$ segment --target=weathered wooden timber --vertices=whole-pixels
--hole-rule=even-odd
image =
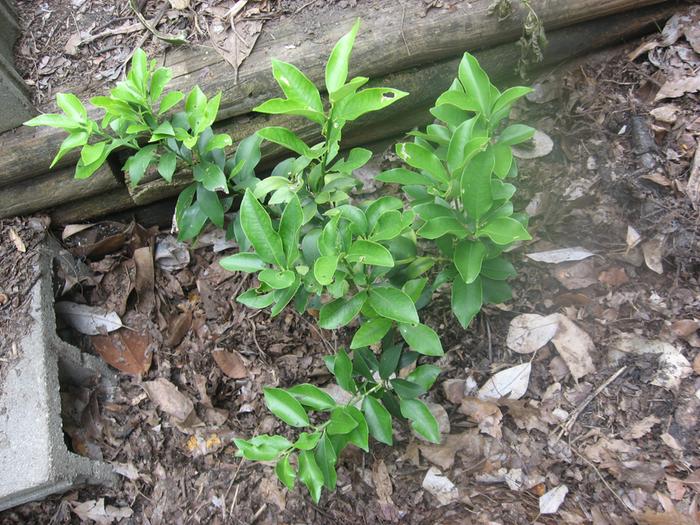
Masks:
[[[374,77],[451,58],[466,50],[484,49],[516,39],[522,30],[525,11],[519,6],[510,18],[500,21],[487,10],[493,0],[475,0],[461,4],[449,10],[433,9],[426,14],[423,2],[387,1],[372,11],[371,16],[366,17],[353,53],[351,73]],[[185,90],[198,83],[208,95],[223,91],[220,118],[224,119],[248,113],[252,107],[276,91],[270,71],[270,58],[274,57],[294,63],[319,84],[323,74],[323,61],[318,58],[328,56],[334,42],[349,28],[353,20],[367,14],[360,7],[344,10],[343,14],[318,12],[318,27],[324,27],[324,33],[300,42],[298,22],[293,18],[276,21],[267,26],[251,54],[240,68],[237,83],[233,69],[224,62],[215,51],[186,51],[167,56],[165,62],[175,70],[174,86]],[[0,186],[45,173],[64,136],[60,131],[44,128],[20,128],[0,136],[0,148],[4,153],[0,160]],[[656,4],[668,3],[668,0],[532,0],[531,4],[548,31],[595,19]],[[76,153],[64,156],[60,166],[66,166],[76,162]]]

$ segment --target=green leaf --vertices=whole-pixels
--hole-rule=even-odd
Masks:
[[[520,222],[510,217],[500,217],[491,221],[482,228],[477,231],[477,236],[483,237],[484,236],[488,237],[495,243],[499,245],[506,245],[519,240],[530,240],[531,236]]]
[[[354,170],[364,166],[369,161],[372,156],[372,151],[362,148],[352,148],[349,153],[347,159],[341,159],[332,166],[331,171],[337,171],[343,173],[349,174]]]
[[[398,236],[404,229],[403,215],[398,210],[391,210],[382,214],[375,225],[370,236],[370,240],[375,241],[384,241],[392,239]]]
[[[319,283],[324,286],[328,285],[333,281],[333,277],[337,268],[338,260],[338,255],[328,255],[326,256],[321,256],[315,261],[313,270],[314,276]]]
[[[362,323],[360,327],[355,334],[349,348],[354,349],[369,346],[378,342],[387,334],[393,323],[390,319],[379,317]]]
[[[282,436],[262,434],[255,437],[249,440],[238,439],[234,439],[234,443],[238,449],[237,455],[253,461],[270,461],[275,459],[283,452],[292,446],[292,443]]]
[[[68,130],[81,129],[81,124],[63,115],[57,114],[41,114],[23,123],[24,126],[34,127],[45,126]]]
[[[516,276],[517,272],[512,264],[512,263],[501,257],[496,257],[496,258],[485,260],[482,266],[481,273],[483,276],[493,280],[504,280]]]
[[[257,276],[260,281],[266,284],[271,288],[276,290],[279,289],[286,289],[294,283],[295,278],[295,274],[293,271],[289,270],[264,269]]]
[[[467,284],[462,280],[460,276],[457,276],[452,285],[451,303],[452,311],[462,327],[466,329],[474,317],[478,314],[481,309],[483,301],[482,281],[479,277],[472,284]]]
[[[532,92],[532,89],[528,87],[516,86],[505,90],[495,101],[493,105],[492,112],[495,113],[500,112],[508,107],[518,99]]]
[[[159,108],[158,114],[161,115],[169,110],[182,101],[184,97],[183,93],[179,91],[172,91],[164,96],[160,103]]]
[[[83,131],[74,131],[69,134],[69,136],[64,139],[59,149],[50,166],[52,167],[67,153],[76,148],[86,145],[89,136],[87,132]]]
[[[342,407],[336,407],[331,413],[331,415],[327,429],[328,435],[341,435],[349,433],[358,426],[357,422],[348,412],[346,408]]]
[[[275,472],[278,478],[284,485],[288,490],[292,490],[295,484],[296,474],[290,463],[289,456],[285,456],[276,463]]]
[[[56,104],[63,110],[67,117],[76,122],[85,122],[87,119],[87,112],[81,101],[73,94],[59,93],[56,97]]]
[[[339,119],[349,121],[353,121],[367,113],[380,110],[407,96],[408,93],[395,89],[387,88],[368,88],[349,96],[337,104],[335,116]]]
[[[512,288],[504,281],[496,281],[484,277],[482,278],[483,298],[484,303],[497,304],[508,302],[512,297]]]
[[[381,379],[387,379],[396,371],[402,352],[402,345],[397,344],[384,349],[381,355],[379,365],[379,371]]]
[[[394,261],[392,255],[385,247],[378,243],[372,241],[362,240],[357,240],[351,246],[345,258],[348,262],[353,263],[358,262],[364,264],[385,267],[394,267]]]
[[[154,157],[157,148],[156,144],[144,147],[128,159],[123,168],[129,173],[130,183],[132,187],[135,187],[143,177],[148,166],[150,164]]]
[[[172,72],[170,68],[165,68],[159,67],[153,74],[151,78],[149,93],[150,98],[154,101],[160,98],[164,88],[171,79],[172,77]]]
[[[332,209],[325,213],[330,216],[334,214],[339,213],[341,217],[347,220],[351,223],[351,231],[357,235],[366,235],[368,231],[368,221],[364,211],[355,206],[346,204]]]
[[[370,230],[374,228],[377,222],[382,215],[388,211],[393,210],[399,210],[403,208],[403,202],[398,198],[391,196],[384,196],[372,202],[369,205],[366,210],[366,217],[368,222],[368,226]]]
[[[172,182],[172,178],[175,171],[176,167],[177,158],[175,153],[171,152],[167,152],[160,157],[157,169],[162,178],[168,182]]]
[[[293,272],[294,274],[294,281],[288,288],[284,289],[276,290],[274,294],[275,303],[271,310],[271,316],[274,317],[278,315],[289,303],[296,295],[301,285],[301,279],[299,275]]]
[[[321,432],[316,432],[312,433],[302,432],[297,440],[293,445],[296,449],[301,450],[310,450],[315,448],[322,435]]]
[[[337,91],[345,84],[347,78],[349,65],[349,60],[355,38],[359,29],[360,22],[359,18],[353,26],[350,32],[343,36],[335,45],[330,55],[326,66],[325,75],[325,82],[328,93],[331,94],[331,100],[334,101],[332,94]]]
[[[441,371],[439,367],[427,364],[425,365],[421,365],[417,367],[408,375],[406,379],[421,386],[427,392],[435,382]]]
[[[218,262],[225,270],[232,271],[240,271],[248,273],[252,273],[266,269],[266,263],[260,259],[257,255],[253,253],[244,252],[235,254],[223,258]]]
[[[324,477],[322,472],[318,465],[314,456],[310,451],[302,451],[299,455],[299,465],[298,474],[299,478],[307,487],[314,503],[319,503],[322,488],[324,484]]]
[[[223,149],[227,147],[232,145],[232,141],[231,137],[227,134],[217,134],[209,139],[204,149],[205,153],[207,153],[217,149]]]
[[[281,267],[285,267],[285,259],[282,241],[278,233],[274,229],[270,217],[267,212],[255,198],[250,189],[246,190],[240,208],[240,216],[242,228],[246,236],[253,246],[261,259],[270,264],[276,264]]]
[[[442,162],[435,154],[426,148],[418,144],[412,143],[401,143],[396,145],[396,154],[409,165],[413,167],[426,172],[434,178],[445,183],[449,183],[449,176]]]
[[[260,309],[270,306],[274,301],[274,293],[272,292],[261,294],[255,289],[250,289],[237,297],[236,301],[251,308]]]
[[[393,389],[400,399],[413,399],[427,392],[423,387],[415,383],[399,378],[395,378],[390,380]]]
[[[491,105],[491,84],[486,74],[483,70],[474,56],[468,53],[465,53],[459,65],[458,77],[468,96],[472,97],[476,100],[481,111],[486,118],[490,117]]]
[[[502,181],[497,179],[493,179],[491,185],[492,193],[492,197],[494,201],[501,200],[509,200],[514,194],[516,190],[515,186],[511,184],[502,182]]]
[[[195,84],[195,86],[189,93],[185,102],[185,109],[187,113],[199,116],[203,113],[206,106],[207,101],[206,97],[199,86]]]
[[[325,120],[323,112],[311,110],[305,102],[291,99],[272,98],[253,108],[253,111],[269,114],[276,114],[299,115],[319,124],[323,125]]]
[[[454,256],[454,263],[464,282],[468,284],[474,282],[479,275],[481,271],[483,261],[486,255],[486,248],[482,242],[476,241],[462,240],[456,245]]]
[[[368,441],[369,435],[368,425],[362,412],[353,406],[347,406],[346,409],[349,414],[354,418],[357,423],[357,427],[351,431],[348,436],[348,441],[354,444],[366,452],[369,452],[369,445]]]
[[[325,486],[330,490],[334,490],[336,485],[336,472],[335,467],[337,459],[337,455],[333,445],[328,436],[325,433],[316,448],[315,457],[318,465],[322,472]]]
[[[435,102],[435,106],[438,107],[447,104],[452,105],[461,110],[472,112],[477,112],[480,110],[479,103],[475,98],[467,96],[463,91],[448,90],[442,93]]]
[[[380,315],[388,319],[392,319],[400,323],[418,323],[419,320],[415,305],[408,295],[399,289],[387,286],[378,286],[370,288],[369,297],[369,305]]]
[[[474,157],[470,163],[465,167],[461,180],[461,189],[463,205],[470,218],[477,221],[489,210],[492,205],[491,184],[491,174],[493,170],[495,161],[492,150],[487,150]]]
[[[365,303],[367,299],[367,292],[361,292],[349,299],[343,298],[328,303],[321,307],[319,314],[319,326],[325,329],[335,329],[348,324],[357,316]]]
[[[84,164],[87,165],[91,164],[99,159],[102,155],[105,149],[106,144],[105,140],[94,144],[88,144],[84,145],[81,151],[81,158]]]
[[[412,171],[402,168],[396,168],[382,172],[374,178],[380,182],[407,185],[425,185],[423,186],[433,187],[436,183],[435,179],[425,174]]]
[[[310,424],[306,412],[299,402],[290,394],[284,390],[277,388],[266,387],[264,390],[264,396],[266,405],[271,412],[280,419],[291,426],[296,427],[304,427]]]
[[[444,353],[439,337],[433,329],[423,324],[418,323],[416,324],[399,324],[399,330],[403,338],[412,350],[421,354],[431,356],[442,356]]]
[[[366,396],[363,401],[362,408],[368,426],[369,432],[376,440],[388,445],[393,445],[393,433],[391,416],[385,407],[375,398],[371,396]]]
[[[315,410],[323,411],[331,409],[335,407],[336,403],[332,397],[324,391],[313,385],[306,383],[308,384],[299,384],[287,389],[287,392],[297,399],[301,404]]]
[[[201,182],[205,188],[211,191],[223,191],[228,193],[228,186],[226,177],[222,170],[217,164],[203,160],[201,163],[195,165],[193,169],[193,177],[196,181]]]
[[[534,134],[535,130],[534,128],[520,124],[514,124],[504,129],[500,135],[498,141],[499,144],[507,146],[515,145],[531,139]]]
[[[418,434],[430,442],[440,444],[440,435],[438,423],[426,405],[421,401],[414,399],[400,399],[400,406],[401,414],[411,422],[411,428]]]
[[[295,194],[292,199],[286,205],[281,217],[279,228],[279,234],[282,241],[287,262],[290,267],[297,258],[299,254],[299,232],[303,222],[303,211],[298,197]]]
[[[295,133],[288,129],[283,127],[267,127],[258,131],[257,135],[262,138],[269,141],[280,145],[302,156],[311,158],[315,158],[319,156],[321,152],[313,152]]]
[[[513,161],[513,157],[511,147],[503,144],[496,144],[493,149],[495,159],[494,172],[499,179],[504,179],[509,173]]]
[[[213,223],[220,228],[224,228],[224,210],[221,201],[216,193],[207,189],[202,185],[198,185],[197,190],[197,203],[200,208]]]
[[[451,234],[461,238],[465,237],[468,234],[464,224],[452,217],[438,217],[433,219],[428,220],[417,232],[419,236],[428,239],[437,239],[447,234]]]
[[[427,278],[421,278],[419,279],[413,279],[408,281],[403,284],[402,289],[411,299],[415,303],[418,301],[427,283]]]
[[[323,107],[318,89],[298,68],[291,64],[274,59],[272,59],[272,64],[273,76],[283,91],[287,98],[303,103],[308,109],[316,112],[323,113]]]
[[[145,91],[146,86],[145,83],[147,77],[148,71],[147,63],[148,61],[146,54],[142,49],[139,48],[134,51],[131,61],[131,66],[130,70],[134,83],[139,87],[141,91]]]
[[[349,392],[354,393],[357,391],[357,387],[353,378],[353,368],[352,363],[345,351],[341,349],[336,355],[334,363],[333,373],[337,380],[339,386]]]

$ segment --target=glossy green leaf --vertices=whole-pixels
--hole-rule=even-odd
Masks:
[[[253,111],[269,114],[277,114],[296,115],[304,117],[323,126],[325,119],[323,112],[316,111],[309,108],[308,104],[302,101],[291,99],[272,98],[253,108]]]
[[[166,152],[160,157],[157,169],[162,178],[168,182],[172,182],[172,178],[176,168],[177,158],[175,153],[171,152]]]
[[[466,284],[459,275],[455,279],[452,285],[451,303],[452,311],[462,327],[466,329],[472,320],[480,312],[483,302],[482,281],[480,277],[470,284]]]
[[[396,145],[396,154],[409,165],[413,167],[426,172],[435,179],[445,183],[449,182],[449,176],[442,162],[435,154],[426,148],[418,144],[412,143],[401,143]]]
[[[267,267],[265,262],[260,259],[257,255],[253,253],[243,252],[224,257],[218,263],[225,269],[229,271],[243,271],[241,272],[251,273],[263,270]]]
[[[364,264],[385,267],[394,267],[394,259],[388,249],[376,242],[365,240],[357,240],[351,246],[345,258],[348,262],[353,263],[358,262]]]
[[[404,218],[403,214],[396,210],[391,210],[382,214],[375,225],[370,236],[370,240],[375,241],[386,241],[397,237],[404,229]]]
[[[223,206],[216,192],[211,191],[207,189],[202,185],[198,185],[196,199],[200,208],[207,216],[211,220],[213,224],[220,228],[224,228],[224,211]]]
[[[184,97],[183,93],[179,91],[172,91],[165,95],[161,101],[159,107],[159,115],[161,115],[169,110],[182,101]]]
[[[351,51],[360,25],[360,20],[358,19],[353,26],[349,33],[345,35],[337,42],[332,51],[327,62],[325,72],[325,82],[327,91],[331,94],[331,100],[334,100],[332,96],[334,92],[338,91],[345,83],[347,78]]]
[[[334,490],[336,486],[336,472],[335,467],[337,460],[337,453],[331,441],[328,436],[324,434],[317,446],[315,452],[315,459],[322,473],[324,481],[324,486],[330,490]]]
[[[286,205],[280,220],[279,233],[288,265],[292,265],[299,255],[299,232],[303,222],[303,211],[298,197],[295,195]]]
[[[80,129],[81,125],[80,123],[73,120],[64,115],[56,114],[41,114],[23,123],[24,126],[34,127],[45,126],[68,130]]]
[[[226,177],[220,167],[214,163],[206,161],[202,161],[194,166],[193,171],[193,177],[196,181],[201,182],[204,187],[211,191],[223,191],[228,193],[228,186]]]
[[[474,282],[479,275],[481,271],[483,261],[486,255],[486,247],[482,242],[478,241],[462,240],[456,245],[453,261],[464,282],[468,284]]]
[[[497,304],[504,303],[512,299],[512,288],[504,281],[497,281],[483,277],[482,279],[483,299],[484,303]]]
[[[383,172],[376,176],[375,179],[382,182],[405,185],[422,185],[430,187],[436,184],[436,180],[428,175],[422,173],[418,173],[404,168],[395,168]]]
[[[415,305],[408,295],[399,289],[388,286],[378,286],[370,288],[368,304],[380,315],[385,318],[394,320],[400,323],[418,323],[419,321]]]
[[[427,392],[422,386],[407,380],[399,378],[395,378],[390,380],[393,389],[400,399],[413,399]]]
[[[346,409],[349,414],[354,418],[357,423],[357,427],[354,429],[347,435],[348,441],[354,444],[366,452],[369,452],[369,445],[368,441],[369,435],[369,431],[367,423],[364,416],[360,410],[353,406],[347,406]]]
[[[258,130],[257,135],[262,138],[269,141],[280,145],[296,153],[301,156],[312,158],[318,157],[320,153],[314,153],[295,133],[288,129],[283,127],[268,127]]]
[[[293,446],[299,450],[311,450],[316,447],[318,442],[322,436],[322,432],[316,432],[312,433],[302,432]]]
[[[478,230],[477,235],[482,237],[485,236],[489,238],[495,243],[499,245],[506,245],[519,240],[530,240],[531,236],[520,222],[510,217],[500,217],[488,222],[485,226]]]
[[[303,427],[309,425],[309,420],[305,410],[297,400],[290,394],[284,390],[277,388],[265,387],[264,392],[265,404],[272,413],[280,419],[291,426],[296,427]]]
[[[278,478],[284,485],[288,490],[292,490],[295,484],[296,474],[292,466],[291,467],[289,456],[287,455],[280,459],[277,463],[275,468],[275,472]]]
[[[400,399],[400,406],[401,414],[411,422],[411,428],[418,434],[430,442],[440,444],[440,435],[438,423],[426,405],[421,401],[414,399]]]
[[[373,229],[381,216],[388,211],[393,210],[401,210],[403,207],[403,202],[396,197],[390,196],[384,196],[372,202],[368,205],[365,214],[367,219],[369,230]]]
[[[393,445],[393,433],[391,416],[385,407],[375,398],[371,396],[366,396],[363,401],[362,408],[368,427],[370,434],[378,441],[389,445]]]
[[[152,160],[153,160],[157,147],[155,144],[150,146],[145,146],[128,159],[123,168],[128,172],[131,186],[134,187],[139,183]]]
[[[76,122],[85,122],[87,119],[87,111],[82,103],[74,94],[66,93],[58,93],[56,97],[56,104],[63,110],[67,117]]]
[[[319,313],[319,326],[325,329],[335,329],[346,325],[354,319],[359,313],[367,298],[367,292],[361,292],[349,299],[343,298],[333,301],[322,306]]]
[[[350,345],[351,350],[371,345],[379,342],[387,334],[393,323],[391,320],[380,317],[363,322],[355,334]]]
[[[333,373],[340,387],[349,392],[354,393],[357,391],[357,387],[353,378],[353,368],[352,363],[346,352],[342,349],[337,352],[334,363]]]
[[[416,324],[399,324],[399,330],[403,338],[412,350],[421,354],[431,356],[440,356],[444,355],[441,343],[439,337],[433,329],[423,324],[418,323]]]
[[[402,291],[408,295],[414,303],[418,301],[427,283],[427,278],[421,278],[419,279],[413,279],[406,282],[404,284],[402,287]]]
[[[323,114],[323,107],[318,89],[300,70],[293,65],[288,63],[273,59],[272,64],[273,75],[286,96],[290,99],[301,102],[309,109]]]
[[[295,273],[290,270],[264,269],[257,276],[260,281],[266,284],[271,288],[276,290],[279,289],[286,289],[294,283],[295,277]]]
[[[387,379],[396,371],[402,352],[402,345],[397,344],[386,348],[384,348],[381,355],[379,365],[379,371],[381,379]]]
[[[438,217],[429,220],[417,231],[418,235],[426,239],[436,239],[448,234],[451,234],[463,239],[468,233],[464,224],[452,217]]]
[[[232,145],[232,141],[231,137],[227,134],[216,134],[208,141],[204,150],[206,152],[210,152],[217,149],[223,149],[227,147]]]
[[[332,281],[338,265],[338,255],[329,255],[327,256],[322,256],[315,260],[313,271],[314,271],[314,276],[319,283],[324,286],[329,285]]]
[[[334,408],[337,404],[332,397],[324,391],[313,385],[306,383],[308,384],[301,384],[288,388],[287,391],[303,405],[316,410],[322,411]]]
[[[270,264],[276,264],[281,267],[285,267],[285,260],[284,251],[281,239],[278,233],[274,229],[270,217],[267,212],[255,198],[250,190],[246,190],[246,192],[241,203],[240,212],[241,226],[246,236],[254,247],[257,253],[262,260]]]
[[[493,171],[495,161],[492,150],[487,150],[475,156],[472,160],[465,168],[461,178],[461,194],[464,207],[471,219],[478,221],[491,207],[493,202],[491,192],[491,175]]]
[[[498,141],[500,145],[510,146],[522,143],[532,138],[536,129],[522,124],[513,124],[504,129],[500,135]]]
[[[496,257],[496,258],[485,260],[482,265],[481,273],[483,276],[493,280],[504,280],[516,276],[517,273],[513,265],[508,261],[502,257]]]
[[[238,449],[237,455],[253,461],[270,461],[275,459],[283,452],[291,447],[292,443],[282,436],[262,434],[254,437],[249,440],[238,439],[234,439],[234,443]]]
[[[465,53],[459,65],[458,77],[468,96],[474,98],[477,102],[480,110],[488,119],[491,111],[491,84],[486,74],[483,70],[474,56],[468,53]]]
[[[513,161],[513,157],[511,147],[503,144],[497,144],[493,147],[494,157],[495,159],[494,172],[499,179],[504,179],[510,171]]]
[[[274,293],[270,292],[261,294],[255,289],[250,289],[237,297],[236,301],[251,308],[260,309],[270,306],[274,301]]]
[[[351,415],[350,415],[345,407],[338,407],[332,410],[328,426],[326,428],[329,435],[340,435],[349,433],[359,425]]]
[[[301,451],[299,455],[299,463],[298,474],[299,478],[307,487],[314,503],[318,503],[324,483],[324,477],[322,472],[318,465],[314,456],[310,451]]]
[[[492,109],[493,113],[501,112],[503,110],[507,108],[511,105],[518,99],[534,91],[528,87],[516,86],[505,90],[495,101]]]
[[[347,97],[337,104],[336,115],[338,119],[349,121],[353,121],[367,113],[380,110],[407,96],[408,93],[395,89],[387,88],[368,88]]]
[[[417,367],[408,375],[406,379],[421,386],[427,392],[435,382],[442,370],[438,367],[433,365],[425,364]]]

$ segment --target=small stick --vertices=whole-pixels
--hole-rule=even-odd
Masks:
[[[614,381],[625,371],[627,367],[623,366],[612,375],[598,387],[595,391],[588,395],[584,401],[575,409],[561,429],[559,433],[558,438],[560,439],[564,433],[569,433],[577,418],[590,402],[604,390],[608,386]]]

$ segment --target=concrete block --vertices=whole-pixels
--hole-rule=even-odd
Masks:
[[[0,511],[29,501],[40,500],[49,495],[63,492],[83,484],[112,484],[116,479],[110,465],[71,453],[65,443],[62,427],[60,386],[96,384],[101,381],[106,389],[117,381],[103,362],[60,340],[56,333],[52,279],[52,262],[56,256],[71,256],[65,252],[61,253],[56,241],[46,241],[40,257],[41,276],[32,289],[31,316],[33,320],[30,332],[22,340],[20,357],[7,372],[4,384],[0,385]]]
[[[0,52],[0,107],[2,110],[0,113],[0,133],[17,127],[27,120],[33,117],[36,113],[31,103],[27,93],[26,87],[22,79],[17,73],[12,63]]]
[[[17,16],[12,0],[0,0],[0,52],[10,63],[14,64],[13,51],[13,47],[16,40],[19,35],[20,28],[18,23]]]

